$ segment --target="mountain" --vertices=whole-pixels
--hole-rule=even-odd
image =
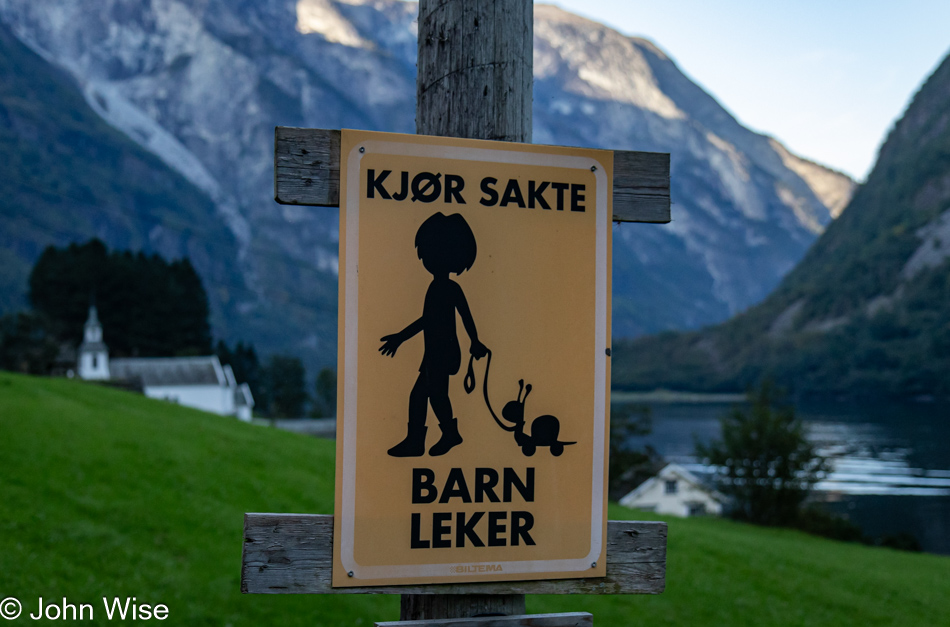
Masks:
[[[626,37],[607,27],[542,4],[535,7],[535,142],[670,152],[673,223],[667,226],[621,225],[614,232],[614,337],[628,337],[665,329],[698,327],[727,317],[762,299],[794,265],[850,195],[853,183],[842,175],[795,157],[776,141],[744,128],[710,96],[685,76],[665,53],[647,40]]]
[[[0,0],[0,18],[21,41],[74,79],[92,110],[198,187],[214,203],[216,219],[229,233],[205,237],[207,247],[233,241],[237,251],[220,255],[240,277],[224,297],[211,291],[212,306],[223,312],[222,298],[229,304],[226,336],[253,340],[263,351],[303,352],[310,365],[333,362],[336,342],[337,214],[333,209],[279,206],[272,201],[273,126],[278,125],[413,132],[415,92],[416,4],[389,0]],[[534,142],[671,152],[673,223],[669,225],[621,225],[614,230],[614,334],[624,338],[665,329],[692,328],[722,320],[763,298],[797,262],[851,194],[852,183],[847,177],[792,155],[774,140],[745,129],[709,95],[691,82],[659,47],[549,6],[535,7]]]
[[[629,389],[672,387],[702,390],[738,389],[768,375],[797,393],[919,395],[950,395],[950,133],[950,55],[927,80],[889,134],[870,175],[838,219],[825,232],[774,293],[761,304],[723,324],[698,332],[664,335],[620,344],[614,362],[615,384]],[[662,363],[649,363],[642,355],[663,355]]]
[[[63,246],[74,241],[97,237],[118,248],[142,250],[172,259],[190,257],[209,291],[218,292],[211,320],[219,332],[227,333],[234,313],[225,294],[239,295],[244,289],[241,275],[230,262],[239,252],[232,234],[220,221],[214,203],[183,176],[169,169],[161,160],[104,122],[86,103],[70,77],[31,52],[0,23],[0,167],[0,310],[12,310],[25,306],[27,277],[33,263],[47,245]],[[76,328],[76,342],[81,338],[81,326]]]

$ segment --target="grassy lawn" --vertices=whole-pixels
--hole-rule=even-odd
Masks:
[[[36,609],[36,598],[94,603],[97,624],[103,622],[101,596],[135,596],[140,603],[165,603],[170,609],[169,625],[367,625],[398,617],[398,598],[385,596],[242,596],[239,592],[242,516],[246,511],[331,513],[333,501],[333,443],[256,426],[81,382],[31,378],[0,372],[0,597],[19,596],[26,611],[14,624],[34,623],[25,614]],[[950,559],[833,542],[790,531],[763,529],[717,519],[666,519],[670,526],[667,592],[656,597],[528,597],[529,612],[591,611],[598,625],[950,625]],[[612,505],[611,519],[656,517]]]

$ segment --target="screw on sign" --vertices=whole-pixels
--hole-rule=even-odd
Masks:
[[[595,576],[604,574],[606,420],[609,377],[609,277],[611,152],[352,131],[342,132],[340,328],[341,421],[338,430],[337,542],[333,583],[338,586]]]

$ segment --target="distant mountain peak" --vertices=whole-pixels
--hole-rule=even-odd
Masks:
[[[297,31],[303,34],[318,33],[328,42],[341,44],[347,46],[361,48],[372,48],[372,43],[362,37],[350,22],[344,18],[329,0],[297,0],[296,6],[297,26]],[[348,4],[359,4],[354,1]]]
[[[634,40],[606,26],[567,12],[553,5],[535,5],[535,74],[540,80],[559,74],[565,91],[596,99],[630,104],[669,119],[683,119],[685,115],[668,96],[659,89],[650,67]]]
[[[847,205],[853,195],[856,184],[850,177],[841,172],[793,154],[775,139],[770,139],[770,144],[788,168],[800,176],[809,186],[816,195],[828,208],[832,217],[837,218]],[[815,233],[820,234],[823,230],[823,225],[815,224]]]
[[[75,77],[90,104],[103,118],[203,189],[238,243],[238,255],[220,262],[240,273],[253,296],[235,304],[228,289],[208,292],[235,313],[226,326],[230,339],[254,340],[262,352],[307,350],[310,365],[331,363],[336,345],[337,213],[331,209],[276,206],[273,201],[273,133],[274,125],[414,132],[417,5],[397,0],[141,0],[0,0],[0,18],[18,38]],[[534,142],[561,145],[671,153],[673,223],[665,226],[625,225],[614,230],[614,333],[618,337],[712,324],[761,300],[800,259],[850,190],[849,178],[798,158],[768,138],[743,127],[715,99],[690,80],[658,46],[548,5],[535,5]],[[177,218],[168,210],[168,229]]]

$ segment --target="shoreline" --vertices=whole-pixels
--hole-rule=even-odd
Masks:
[[[610,403],[644,403],[667,404],[690,404],[721,403],[726,404],[741,403],[746,401],[746,395],[741,393],[712,393],[692,392],[662,389],[657,389],[652,391],[642,392],[630,392],[611,390]]]

